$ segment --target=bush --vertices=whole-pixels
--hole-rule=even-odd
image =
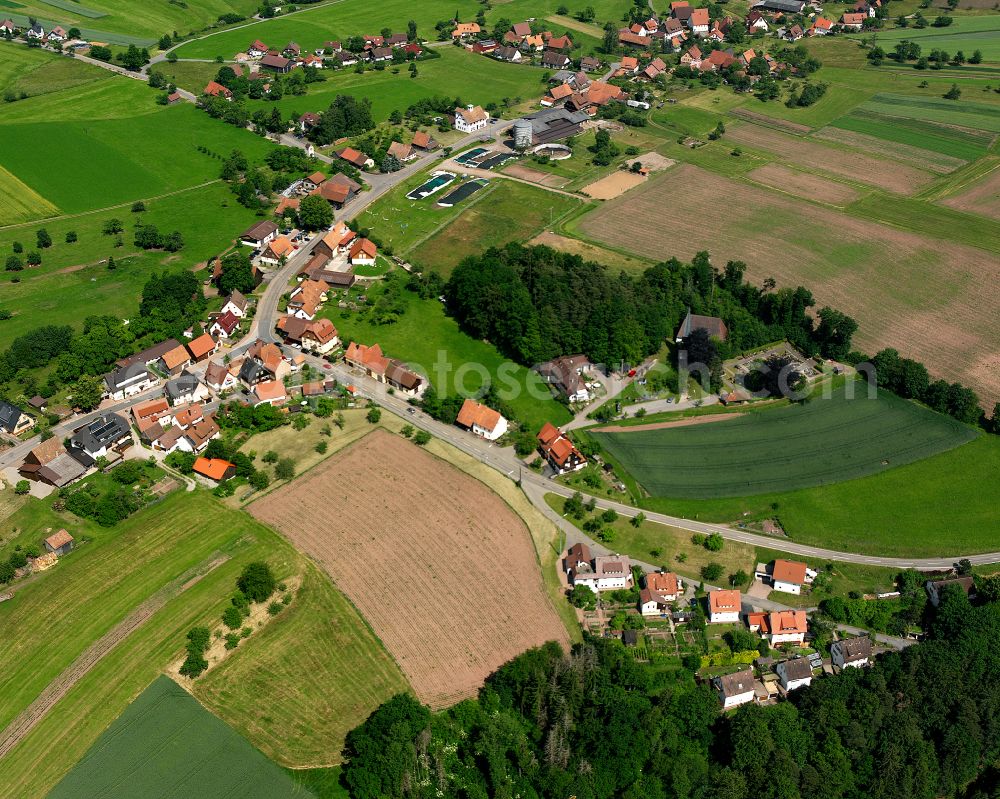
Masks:
[[[704,542],[704,547],[708,550],[714,552],[718,552],[722,550],[724,546],[724,538],[718,533],[713,533],[707,537]]]
[[[589,587],[582,585],[575,585],[569,595],[569,600],[575,607],[587,610],[593,610],[596,606],[597,600],[597,596]]]
[[[222,617],[223,623],[230,629],[234,630],[239,628],[242,624],[244,618],[239,608],[232,605],[224,610]]]
[[[319,454],[326,454],[328,447],[328,443],[324,441],[320,441],[314,447],[315,451]]]
[[[723,576],[724,570],[723,566],[716,562],[712,562],[701,568],[700,572],[703,579],[710,582],[714,582]]]
[[[609,508],[601,514],[601,520],[607,524],[613,524],[618,518],[617,512],[613,509]]]
[[[276,581],[267,563],[258,561],[246,564],[237,581],[237,586],[244,596],[251,602],[263,602],[273,594],[276,586]]]
[[[269,615],[274,616],[281,612],[284,606],[281,602],[274,601],[268,604],[267,611]]]
[[[30,484],[28,480],[22,479],[17,482],[15,486],[15,493],[19,495],[24,495],[30,493]]]
[[[366,417],[368,422],[372,424],[376,424],[380,421],[381,417],[381,409],[377,407],[373,407],[369,409]]]
[[[21,551],[13,551],[9,557],[8,562],[14,569],[24,568],[27,564],[28,560],[26,554]]]
[[[431,434],[424,430],[420,430],[415,433],[413,440],[417,445],[423,446],[430,442],[431,438]]]
[[[230,633],[226,635],[226,639],[225,648],[229,650],[235,649],[238,645],[241,639],[240,635],[236,633]]]
[[[275,474],[278,479],[285,480],[289,480],[293,478],[295,474],[295,464],[293,460],[289,458],[284,458],[279,460],[275,468]]]
[[[272,450],[265,453],[262,458],[263,462],[268,463],[276,463],[279,459],[278,453]]]

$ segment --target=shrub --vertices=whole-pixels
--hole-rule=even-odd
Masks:
[[[274,601],[268,604],[267,611],[269,615],[274,616],[281,612],[284,606],[280,602]]]
[[[430,442],[431,438],[431,434],[424,430],[420,430],[415,433],[413,440],[417,445],[423,446]]]
[[[223,622],[229,629],[233,630],[237,629],[242,625],[243,619],[243,615],[238,607],[231,605],[224,610],[222,617]]]
[[[366,417],[368,422],[372,424],[376,424],[380,421],[381,417],[381,409],[377,407],[373,407],[369,409]]]
[[[704,547],[708,550],[714,552],[718,552],[722,550],[724,546],[724,538],[718,533],[713,533],[704,540]]]
[[[701,568],[700,572],[703,579],[710,582],[716,581],[724,574],[724,569],[722,565],[716,562],[712,562]]]
[[[295,465],[293,460],[289,458],[284,458],[279,460],[275,468],[275,474],[278,479],[285,480],[289,480],[293,478],[295,474]]]
[[[238,645],[241,639],[240,635],[236,633],[230,633],[226,635],[226,639],[225,648],[229,650],[235,649]]]

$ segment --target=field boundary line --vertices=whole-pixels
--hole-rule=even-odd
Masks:
[[[105,207],[72,214],[66,214],[57,216],[45,217],[21,223],[0,226],[0,230],[9,230],[39,224],[78,218],[131,206],[137,201],[151,202],[203,188],[214,184],[223,182],[220,177],[203,183],[154,196],[125,202]]]
[[[990,164],[989,168],[984,171],[977,171],[971,168],[968,174],[959,183],[929,190],[924,195],[916,195],[914,198],[936,203],[953,197],[968,189],[970,185],[977,183],[987,178],[1000,167],[1000,158],[988,154],[979,161],[984,165]],[[978,162],[973,162],[968,165],[972,167]]]
[[[189,569],[153,594],[85,650],[46,687],[37,698],[14,719],[0,735],[0,759],[10,752],[45,716],[57,703],[107,655],[172,599],[194,585],[231,557],[227,554],[218,553],[210,560],[206,560]]]

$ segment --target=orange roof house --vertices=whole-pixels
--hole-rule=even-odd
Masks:
[[[495,440],[503,435],[507,429],[507,421],[499,412],[470,398],[466,398],[456,418],[456,424],[488,440]]]
[[[737,621],[741,610],[741,593],[737,590],[714,590],[709,593],[710,622],[724,622]]]
[[[586,465],[586,459],[578,450],[570,439],[551,423],[546,423],[539,432],[537,436],[540,451],[555,471],[560,474],[581,469]]]
[[[236,475],[236,465],[222,458],[213,458],[198,457],[193,466],[195,472],[218,482],[228,479]]]
[[[806,563],[777,559],[776,558],[772,572],[772,578],[774,582],[780,582],[801,585],[806,582],[806,574],[807,568]]]
[[[162,365],[167,372],[172,374],[178,371],[189,362],[190,356],[186,347],[182,345],[179,345],[164,354],[161,358]]]
[[[458,23],[452,33],[452,38],[457,38],[479,34],[481,30],[480,26],[474,22],[469,23]]]
[[[223,97],[228,100],[232,98],[232,92],[226,87],[213,80],[209,82],[203,90],[203,94],[211,96]]]
[[[200,362],[216,351],[217,344],[210,334],[205,333],[186,344],[193,361]]]
[[[261,255],[261,260],[277,263],[283,258],[288,258],[294,253],[294,247],[291,241],[285,236],[279,236],[269,243]]]

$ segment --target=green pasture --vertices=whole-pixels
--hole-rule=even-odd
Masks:
[[[395,32],[406,32],[408,20],[415,20],[419,35],[432,41],[438,37],[434,25],[439,21],[452,19],[457,11],[465,21],[473,21],[480,6],[473,0],[425,0],[415,3],[404,0],[384,0],[374,4],[366,0],[340,0],[257,23],[239,29],[218,33],[185,44],[176,51],[179,58],[215,58],[218,54],[230,60],[235,53],[244,51],[256,38],[273,47],[283,48],[289,41],[294,41],[310,52],[329,40],[342,40],[355,35],[379,34],[382,28],[389,27]]]
[[[28,48],[15,44],[8,44],[0,40],[0,92],[12,91],[18,94],[24,92],[31,96],[77,87],[97,81],[112,79],[110,73],[97,67],[65,57],[58,56],[44,50]],[[13,109],[13,105],[5,104],[4,118],[7,111]]]
[[[436,97],[461,98],[464,102],[485,105],[507,99],[520,102],[541,97],[548,87],[542,80],[545,71],[539,67],[505,63],[455,47],[447,46],[438,48],[441,58],[417,62],[418,76],[412,79],[405,64],[357,73],[353,68],[322,70],[327,79],[321,83],[310,84],[306,96],[287,95],[275,102],[263,100],[249,102],[250,107],[270,109],[276,104],[284,116],[298,116],[308,111],[319,112],[327,109],[338,94],[371,99],[375,121],[384,121],[394,109],[402,112],[415,102]]]
[[[880,472],[934,455],[974,439],[978,432],[951,419],[884,392],[870,400],[862,383],[837,387],[828,398],[817,396],[803,404],[749,412],[721,421],[685,427],[590,433],[653,497],[711,498],[743,496],[836,483]],[[848,389],[855,390],[855,398],[848,399]]]
[[[405,312],[394,324],[376,325],[354,313],[328,305],[321,315],[329,317],[337,327],[342,341],[369,344],[379,343],[386,354],[409,363],[427,375],[440,395],[473,395],[488,379],[496,385],[500,395],[511,407],[519,420],[531,430],[539,429],[547,420],[558,425],[572,418],[565,406],[557,402],[537,374],[504,358],[491,344],[468,337],[453,319],[445,314],[444,307],[437,299],[422,300],[404,291]],[[381,288],[373,287],[367,291],[370,298],[376,297]]]
[[[0,217],[4,222],[15,223],[41,217],[51,216],[57,213],[58,209],[9,172],[0,167]]]
[[[777,517],[793,541],[862,554],[907,557],[957,556],[998,550],[996,531],[996,475],[1000,469],[1000,437],[985,435],[937,455],[874,475],[831,485],[745,497],[706,500],[651,498],[642,501],[643,508],[704,521],[731,523]]]
[[[920,44],[925,55],[933,49],[943,49],[953,55],[957,50],[962,50],[968,58],[977,49],[981,50],[985,61],[1000,61],[1000,15],[983,15],[981,16],[953,16],[952,24],[942,28],[930,26],[920,29],[912,27],[892,29],[878,32],[878,43],[887,52],[892,50],[896,43],[907,40]],[[851,39],[860,36],[852,34]]]
[[[159,676],[100,737],[86,755],[49,795],[50,799],[110,799],[141,796],[151,799],[166,799],[183,795],[225,796],[238,795],[247,799],[277,799],[312,796],[227,725],[206,710],[182,688],[165,676]]]
[[[942,123],[971,129],[996,133],[1000,132],[1000,105],[962,100],[947,100],[941,97],[927,97],[921,98],[891,94],[877,94],[859,107],[864,111],[879,113],[888,116]]]
[[[414,264],[448,275],[462,259],[493,246],[501,246],[512,241],[524,242],[546,229],[554,229],[562,219],[579,208],[582,202],[572,197],[529,185],[498,178],[493,181],[494,188],[481,190],[491,192],[478,202],[468,202],[463,213],[410,251],[409,258]]]
[[[27,251],[35,248],[35,232],[43,226],[53,238],[53,246],[42,251],[43,265],[14,273],[5,273],[0,291],[0,309],[14,313],[10,319],[0,321],[0,348],[6,347],[12,339],[42,324],[42,317],[77,326],[89,315],[109,314],[126,318],[136,312],[142,287],[152,274],[163,271],[188,269],[227,248],[236,235],[255,221],[255,215],[238,204],[227,187],[220,182],[146,202],[146,213],[132,214],[129,204],[97,212],[0,229],[0,256],[4,261],[12,252],[12,243],[19,240]],[[162,231],[180,230],[186,245],[179,253],[144,252],[133,246],[134,227],[139,223],[155,225]],[[103,223],[114,216],[124,222],[123,247],[115,247],[116,237],[102,234]],[[79,240],[71,244],[64,242],[67,231],[76,231]],[[114,256],[118,267],[112,271],[104,263],[109,256]]]
[[[5,145],[0,152],[0,165],[66,213],[75,213],[191,187],[218,178],[220,160],[197,150],[202,146],[219,155],[228,155],[232,149],[240,149],[253,159],[265,153],[272,145],[239,129],[221,124],[186,103],[125,119],[102,119],[66,121],[56,125],[46,122],[20,122],[0,120]],[[72,171],[62,167],[66,152],[74,155]],[[140,98],[147,104],[153,104],[153,94],[146,89]],[[123,90],[132,84],[118,83]]]

